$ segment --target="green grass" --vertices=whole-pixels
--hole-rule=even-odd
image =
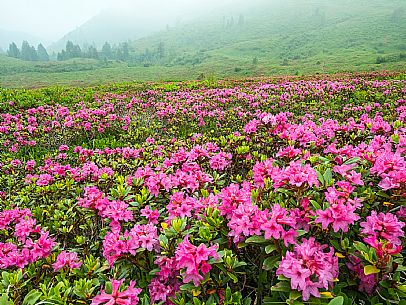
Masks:
[[[31,63],[0,56],[0,87],[44,87],[52,85],[65,85],[82,86],[121,82],[167,81],[206,78],[234,78],[282,75],[306,75],[318,73],[361,72],[384,70],[406,71],[406,19],[392,20],[393,13],[406,5],[403,0],[351,1],[347,0],[329,1],[329,5],[320,0],[298,1],[286,0],[276,10],[265,1],[257,10],[245,11],[245,25],[224,28],[222,16],[212,16],[191,22],[136,41],[131,45],[134,56],[148,50],[154,51],[161,41],[165,45],[165,57],[146,67],[137,61],[128,63],[112,61],[107,62],[79,59],[53,63]],[[256,56],[258,63],[254,65],[253,60]]]

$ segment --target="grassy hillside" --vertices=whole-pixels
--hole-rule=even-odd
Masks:
[[[164,44],[167,55],[171,60],[167,61],[168,65],[191,63],[217,62],[236,70],[249,69],[254,58],[258,58],[258,66],[253,70],[265,73],[271,67],[276,74],[281,70],[289,72],[298,71],[330,72],[334,70],[349,69],[363,69],[374,68],[374,63],[392,62],[394,66],[406,65],[406,15],[402,7],[403,1],[360,1],[354,2],[344,1],[329,2],[325,5],[326,1],[284,1],[276,5],[272,2],[263,3],[244,13],[244,23],[238,24],[239,16],[218,16],[191,24],[186,24],[181,28],[176,28],[135,42],[134,47],[139,53],[144,49],[152,49],[160,43]],[[230,20],[234,20],[234,25],[230,25]],[[347,9],[351,3],[351,10]]]
[[[108,83],[120,81],[146,81],[190,79],[280,75],[285,74],[307,74],[343,72],[347,71],[406,70],[406,3],[402,0],[323,1],[319,0],[299,1],[271,1],[257,0],[255,5],[245,2],[212,13],[188,23],[184,23],[131,43],[131,59],[127,62],[84,60],[80,59],[54,63],[28,63],[0,56],[0,85],[4,87],[13,87],[26,86],[32,87],[56,84],[77,85]]]

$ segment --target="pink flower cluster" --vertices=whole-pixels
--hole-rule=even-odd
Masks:
[[[302,244],[296,245],[293,252],[287,251],[280,264],[276,272],[279,275],[283,275],[291,280],[291,288],[302,292],[303,300],[307,301],[311,296],[320,297],[319,289],[323,288],[327,290],[333,286],[334,279],[337,278],[339,269],[338,264],[338,258],[334,256],[334,251],[331,246],[329,253],[324,251],[328,246],[317,243],[313,237],[308,239],[302,239]]]
[[[244,183],[241,188],[238,184],[231,184],[228,186],[223,188],[219,194],[217,195],[220,200],[221,198],[221,204],[219,204],[218,209],[221,215],[231,216],[233,212],[239,205],[244,203],[249,204],[252,202],[251,196],[251,192],[252,186],[248,183]]]
[[[398,220],[398,218],[394,214],[388,213],[377,213],[376,211],[372,211],[370,216],[367,217],[365,222],[360,222],[361,228],[361,233],[368,237],[364,238],[365,242],[374,247],[377,247],[378,242],[382,242],[389,243],[395,246],[400,246],[400,251],[402,242],[399,238],[404,236],[403,226],[404,228],[405,223]]]
[[[70,269],[79,269],[82,264],[76,252],[72,252],[62,251],[57,257],[56,262],[52,265],[54,269],[55,272],[61,269],[66,267]]]
[[[320,223],[323,229],[327,229],[330,224],[335,232],[337,232],[341,229],[344,233],[348,231],[348,226],[353,224],[361,218],[354,212],[361,207],[361,200],[357,198],[352,199],[348,198],[355,188],[348,181],[340,181],[335,184],[339,188],[333,187],[329,187],[326,193],[326,199],[330,206],[325,210],[317,210],[315,223]]]
[[[139,224],[135,224],[133,228],[129,231],[127,230],[122,234],[116,231],[108,232],[103,241],[103,255],[111,266],[113,266],[116,260],[122,256],[128,254],[135,256],[140,248],[150,251],[154,250],[158,251],[160,246],[159,239],[156,226],[150,223],[145,225]]]
[[[124,281],[124,279],[120,280],[111,280],[112,289],[111,293],[107,293],[103,288],[99,295],[93,298],[91,305],[97,305],[101,304],[110,305],[138,305],[139,301],[138,295],[142,292],[141,288],[135,288],[136,281],[130,281],[129,287],[125,290],[120,292],[119,290]]]
[[[406,183],[406,162],[404,158],[398,153],[394,153],[390,151],[385,151],[377,157],[375,161],[374,166],[370,169],[371,173],[379,175],[382,179],[378,185],[384,190],[401,188],[401,186],[405,187]]]
[[[23,268],[27,265],[41,259],[48,257],[51,253],[55,244],[54,239],[49,237],[49,233],[41,229],[39,225],[36,225],[36,221],[32,217],[32,215],[29,209],[25,209],[21,210],[17,208],[11,210],[6,210],[0,213],[0,230],[8,230],[16,239],[15,243],[11,241],[4,243],[0,241],[0,269],[4,269],[15,266],[16,267]]]
[[[204,278],[201,274],[205,275],[212,269],[211,265],[207,262],[210,257],[216,259],[220,258],[216,251],[219,246],[215,245],[208,248],[205,244],[201,244],[197,247],[189,242],[187,235],[184,240],[179,244],[176,250],[175,256],[176,260],[176,268],[179,270],[184,268],[183,277],[183,282],[188,284],[191,280],[197,288],[200,284],[200,280],[201,282]],[[199,270],[201,273],[200,275]]]
[[[194,216],[195,212],[200,210],[201,206],[199,201],[193,197],[185,196],[184,192],[175,192],[170,198],[169,204],[166,207],[168,214],[168,221],[173,218],[180,217],[180,218],[187,217],[192,217],[192,212]]]
[[[144,168],[139,168],[135,174],[127,179],[127,184],[132,185],[132,180],[133,178],[137,179],[142,178],[144,179],[144,185],[148,188],[149,192],[155,196],[159,195],[160,190],[169,191],[174,188],[183,189],[189,192],[195,192],[199,187],[212,180],[210,176],[203,172],[198,164],[193,162],[188,162],[183,164],[181,169],[177,169],[174,174],[166,174],[164,168],[156,168],[157,172],[153,170],[148,166]]]
[[[228,153],[221,152],[211,157],[209,163],[211,168],[215,170],[223,170],[228,167],[231,163],[232,155]]]
[[[310,187],[314,186],[318,187],[319,183],[316,171],[308,164],[302,165],[302,161],[291,161],[286,168],[281,168],[272,165],[273,159],[269,159],[267,160],[256,164],[253,169],[253,176],[254,182],[256,186],[264,187],[265,178],[269,178],[273,183],[273,187],[276,189],[289,186],[298,187]]]
[[[84,187],[84,198],[78,198],[78,202],[79,206],[96,210],[102,218],[111,220],[110,225],[113,231],[118,232],[121,230],[120,222],[122,221],[127,222],[133,219],[133,213],[128,209],[129,205],[122,201],[111,201],[96,187]]]
[[[231,229],[228,236],[234,236],[234,242],[238,243],[242,237],[248,237],[253,235],[257,235],[259,236],[264,235],[265,239],[275,238],[276,239],[282,239],[287,247],[290,244],[295,244],[297,233],[296,219],[288,215],[288,211],[277,204],[273,206],[271,212],[267,209],[263,210],[264,211],[259,210],[258,206],[251,203],[242,203],[234,210],[228,223],[228,227]]]
[[[161,256],[157,256],[159,257],[153,262],[158,266],[159,270],[156,275],[152,280],[149,286],[149,291],[151,298],[151,303],[158,302],[164,302],[164,304],[173,305],[168,299],[170,297],[174,297],[176,292],[178,291],[181,284],[178,278],[179,276],[179,272],[176,266],[177,265],[175,257]]]

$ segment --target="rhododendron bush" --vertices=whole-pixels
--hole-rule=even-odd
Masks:
[[[149,84],[142,88],[120,87],[97,91],[89,98],[30,103],[14,94],[2,90],[0,124],[0,304],[250,304],[405,304],[406,294],[405,234],[406,220],[406,80],[392,75],[335,75],[324,79],[292,80],[285,79],[167,84]]]

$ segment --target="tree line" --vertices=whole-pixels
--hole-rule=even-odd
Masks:
[[[60,52],[58,52],[57,57],[57,61],[62,61],[74,58],[88,58],[99,59],[99,53],[95,46],[94,45],[90,45],[82,48],[77,44],[73,44],[73,42],[71,41],[67,41],[65,49],[64,49]]]
[[[93,45],[81,47],[77,44],[75,44],[71,41],[67,41],[65,49],[57,53],[57,60],[62,61],[74,58],[90,58],[107,61],[108,60],[116,60],[130,63],[153,64],[163,59],[166,53],[164,43],[162,42],[158,43],[156,47],[152,49],[147,49],[143,52],[135,52],[131,47],[128,42],[123,42],[116,45],[112,45],[108,42],[105,42],[101,49],[99,50]]]
[[[39,43],[36,49],[35,47],[30,45],[27,41],[23,41],[21,47],[21,49],[18,48],[15,42],[12,42],[9,46],[7,53],[8,56],[28,61],[49,61],[49,56],[45,48],[41,43]]]
[[[101,49],[98,50],[95,45],[85,45],[81,47],[79,44],[75,44],[71,41],[67,41],[65,48],[56,54],[54,52],[51,57],[48,54],[44,46],[40,43],[37,48],[31,45],[26,41],[23,42],[20,48],[13,41],[9,46],[6,54],[10,57],[16,58],[27,61],[47,61],[52,60],[63,61],[75,58],[88,58],[107,61],[108,60],[115,60],[127,62],[133,64],[138,64],[151,65],[163,60],[166,54],[165,46],[163,42],[158,43],[153,49],[146,48],[144,52],[135,52],[130,46],[128,42],[123,42],[116,45],[112,45],[108,42],[105,42]]]

